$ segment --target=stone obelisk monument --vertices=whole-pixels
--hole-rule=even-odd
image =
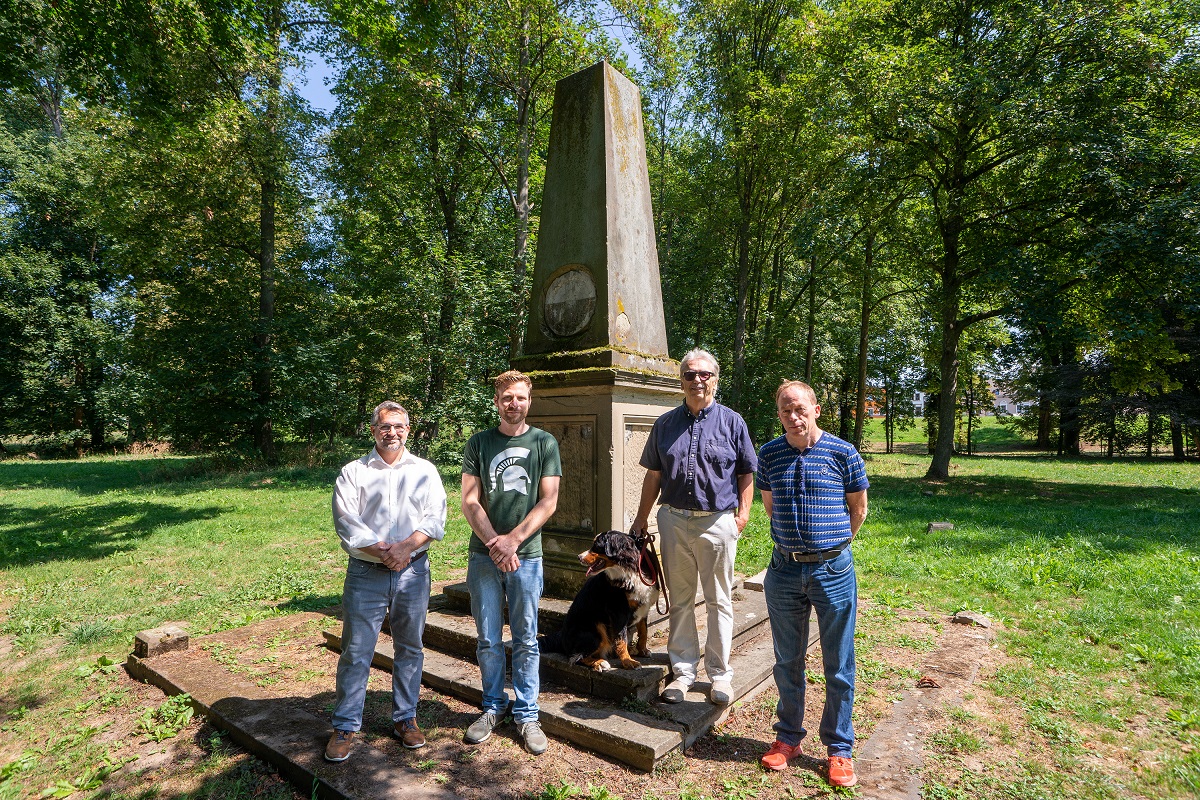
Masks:
[[[557,511],[543,530],[545,592],[569,598],[581,584],[584,573],[575,556],[587,548],[596,532],[613,528],[628,530],[636,513],[644,471],[638,463],[653,420],[682,401],[677,365],[668,355],[640,99],[638,88],[606,62],[600,62],[556,83],[545,183],[524,351],[513,366],[531,374],[534,384],[530,423],[551,432],[559,441],[564,468]]]

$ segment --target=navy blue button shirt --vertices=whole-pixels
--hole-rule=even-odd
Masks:
[[[738,509],[737,476],[753,473],[757,466],[757,456],[744,420],[738,413],[718,403],[714,403],[694,416],[685,404],[659,417],[654,424],[639,464],[649,470],[662,472],[660,502],[676,508],[707,511],[728,511]]]

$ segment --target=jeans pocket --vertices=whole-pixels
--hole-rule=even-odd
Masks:
[[[769,565],[769,569],[774,570],[778,570],[782,568],[786,562],[786,561],[781,552],[773,549]]]
[[[824,567],[829,574],[836,576],[842,576],[849,572],[853,567],[853,558],[849,546],[835,558],[829,561],[825,562]]]

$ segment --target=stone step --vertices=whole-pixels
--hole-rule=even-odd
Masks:
[[[669,676],[669,663],[666,651],[668,622],[664,616],[649,627],[651,656],[636,658],[643,665],[635,670],[616,669],[600,673],[581,665],[570,663],[567,656],[554,653],[542,653],[541,672],[543,680],[555,682],[580,694],[617,701],[628,699],[648,701],[656,698]],[[458,657],[475,660],[477,641],[474,619],[451,603],[437,608],[431,603],[426,622],[424,639],[426,646]],[[760,592],[734,592],[734,648],[768,630],[765,598]],[[705,610],[699,606],[696,610],[701,650],[706,638]],[[543,609],[559,604],[566,605],[565,601],[542,598]],[[511,658],[511,637],[505,637],[505,648]]]
[[[171,652],[144,659],[131,654],[125,666],[131,676],[159,687],[168,695],[189,694],[192,704],[215,728],[226,731],[234,742],[277,768],[280,775],[302,790],[303,795],[324,800],[361,800],[384,797],[400,800],[462,800],[458,795],[436,784],[428,773],[399,764],[377,749],[362,742],[355,750],[353,768],[348,770],[321,758],[330,732],[329,721],[292,707],[292,699],[273,697],[259,687],[217,666],[205,650],[196,649]]]
[[[686,748],[727,715],[728,707],[715,706],[707,700],[708,681],[698,681],[683,702],[675,705],[630,698],[618,703],[598,697],[580,697],[578,691],[553,680],[544,680],[539,699],[541,725],[550,734],[646,771],[672,751]],[[475,704],[482,703],[482,687],[478,667],[469,660],[433,649],[426,649],[423,682],[431,688]],[[770,678],[774,662],[769,625],[759,625],[754,636],[741,638],[732,655],[734,702]],[[373,660],[375,667],[390,671],[392,663],[392,643],[382,636]],[[340,636],[328,631],[323,633],[330,648],[340,650]],[[615,670],[595,676],[644,671],[636,671]],[[544,675],[547,658],[543,658]]]
[[[570,600],[544,595],[539,602],[539,630],[543,632],[552,632],[560,629],[570,606]],[[430,608],[447,608],[470,613],[470,595],[466,582],[460,582],[444,586],[440,595],[435,595],[430,602]],[[667,620],[666,603],[660,603],[661,613],[658,608],[651,609],[647,619],[650,625]],[[742,577],[735,577],[733,588],[736,593],[741,588],[743,583]],[[696,605],[703,603],[703,594],[698,589],[695,600]],[[504,614],[507,620],[507,608]]]

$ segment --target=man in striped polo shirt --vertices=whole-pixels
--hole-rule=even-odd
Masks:
[[[817,424],[821,410],[811,386],[799,381],[785,381],[776,392],[777,413],[786,433],[761,447],[756,481],[769,517],[774,548],[764,584],[776,660],[773,674],[781,696],[777,706],[776,740],[761,760],[764,767],[777,771],[786,769],[789,760],[801,754],[805,700],[805,667],[811,609],[816,609],[825,676],[826,702],[819,729],[820,740],[827,747],[829,783],[847,788],[858,783],[851,760],[854,737],[851,718],[855,676],[854,635],[856,616],[857,588],[850,543],[867,515],[867,480],[864,463],[854,446],[820,429]]]

